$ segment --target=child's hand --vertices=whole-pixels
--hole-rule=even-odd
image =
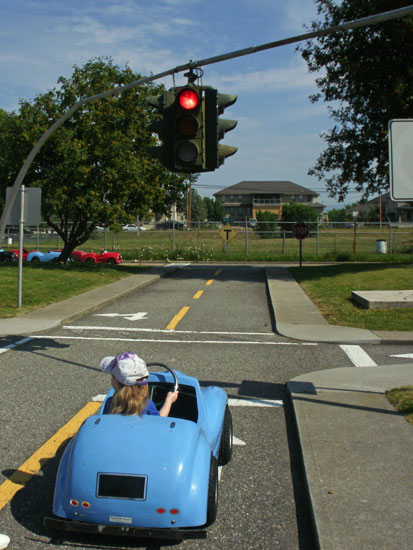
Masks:
[[[171,404],[175,402],[177,400],[179,392],[177,391],[173,392],[168,392],[167,396],[168,402],[169,400]]]

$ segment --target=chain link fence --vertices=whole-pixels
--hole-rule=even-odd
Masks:
[[[292,229],[296,222],[257,222],[253,228],[247,223],[230,223],[230,231],[224,230],[224,224],[216,222],[194,222],[187,224],[171,222],[161,224],[146,224],[140,228],[131,226],[125,231],[112,231],[108,228],[98,228],[80,248],[87,252],[99,252],[103,249],[120,252],[125,260],[135,261],[178,260],[202,261],[225,260],[250,261],[283,261],[295,260],[299,253],[299,241],[294,237]],[[303,241],[303,255],[310,260],[325,259],[335,259],[342,261],[362,256],[366,259],[373,256],[409,255],[413,253],[413,227],[405,224],[377,223],[335,223],[323,224],[308,222],[309,234]],[[63,242],[59,235],[49,227],[42,225],[38,227],[25,227],[24,245],[27,250],[60,250],[63,246]],[[18,248],[18,228],[7,227],[3,242],[3,248]]]

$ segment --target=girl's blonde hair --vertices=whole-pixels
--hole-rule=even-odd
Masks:
[[[149,390],[148,389],[148,385],[141,386],[137,385],[132,386],[128,385],[123,385],[119,383],[121,387],[114,393],[111,405],[110,412],[112,414],[137,415],[141,415],[146,407],[147,406]]]

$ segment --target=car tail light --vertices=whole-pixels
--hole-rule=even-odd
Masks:
[[[73,499],[70,500],[70,505],[73,506],[78,506],[79,502],[77,501],[79,500]]]
[[[163,514],[167,511],[166,510],[165,508],[160,508],[156,509],[156,512],[159,514]]]
[[[83,501],[81,504],[82,507],[88,509],[86,508],[90,508],[91,504],[89,502]]]
[[[170,514],[175,515],[179,514],[179,509],[175,508],[174,508],[170,510]]]

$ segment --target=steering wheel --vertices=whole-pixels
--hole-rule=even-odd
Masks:
[[[165,369],[169,372],[170,372],[173,378],[174,382],[174,392],[178,391],[179,386],[177,377],[173,369],[162,363],[158,362],[149,362],[151,363],[147,363],[147,367],[160,367]]]

